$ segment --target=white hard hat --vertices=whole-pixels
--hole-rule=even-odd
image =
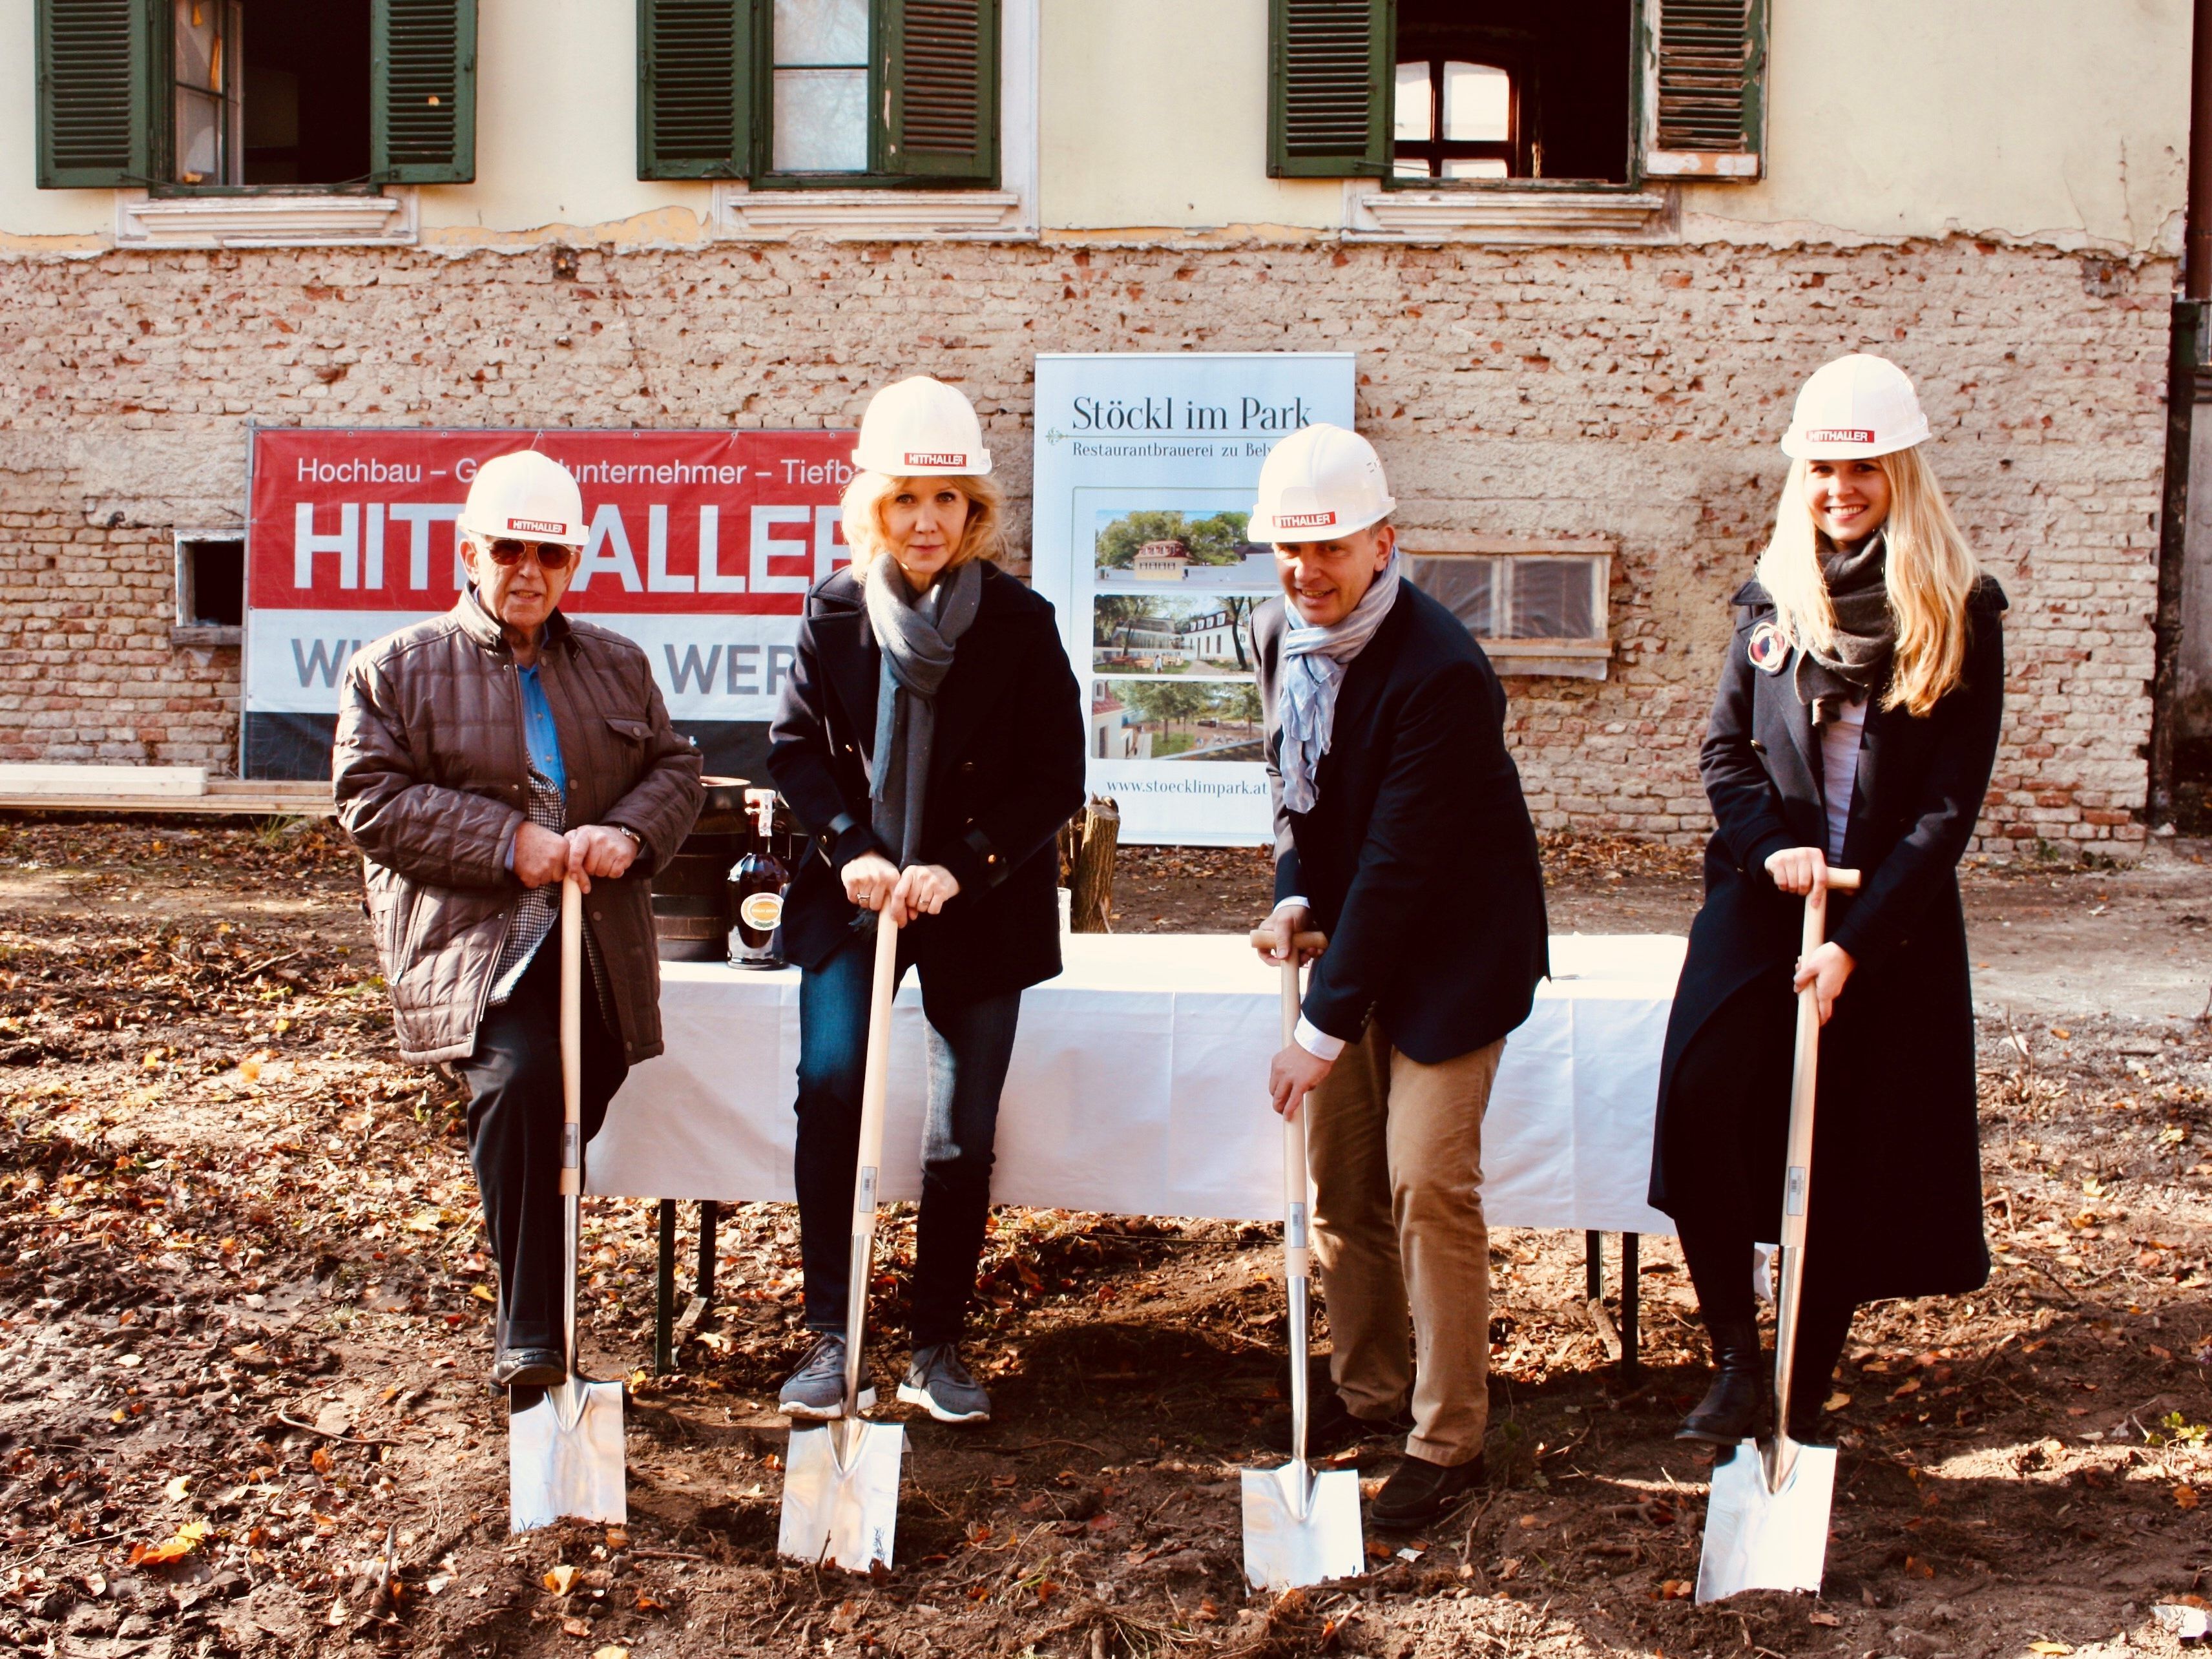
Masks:
[[[991,455],[983,442],[979,419],[968,398],[957,389],[928,376],[915,376],[883,388],[872,398],[863,417],[852,461],[861,470],[894,477],[982,476],[991,471]]]
[[[1869,459],[1912,447],[1930,438],[1930,427],[1909,378],[1893,362],[1872,354],[1851,354],[1829,362],[1809,377],[1798,395],[1792,421],[1781,445],[1792,459],[1830,460]]]
[[[1379,458],[1367,440],[1344,428],[1321,422],[1303,428],[1280,441],[1268,454],[1261,469],[1257,501],[1247,534],[1257,544],[1330,541],[1380,522],[1395,508]]]
[[[488,538],[512,538],[581,546],[587,541],[580,490],[575,478],[563,465],[538,451],[506,453],[480,465],[458,522],[461,531]]]

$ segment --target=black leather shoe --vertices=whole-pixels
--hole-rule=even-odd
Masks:
[[[1310,1461],[1331,1457],[1370,1437],[1403,1436],[1413,1429],[1411,1415],[1404,1411],[1379,1420],[1354,1416],[1333,1386],[1324,1385],[1314,1389],[1310,1401],[1306,1455]],[[1286,1413],[1275,1430],[1276,1449],[1290,1455],[1290,1419]]]
[[[1446,1467],[1409,1455],[1402,1460],[1372,1502],[1369,1516],[1376,1528],[1401,1529],[1429,1525],[1486,1483],[1485,1459],[1480,1455],[1467,1462]]]
[[[1711,1334],[1717,1373],[1705,1396],[1687,1415],[1676,1432],[1676,1439],[1731,1446],[1756,1435],[1760,1427],[1770,1394],[1755,1322],[1736,1326],[1714,1326]]]
[[[567,1381],[568,1370],[562,1355],[555,1350],[534,1348],[509,1348],[500,1352],[492,1370],[493,1386],[505,1388],[553,1388]]]

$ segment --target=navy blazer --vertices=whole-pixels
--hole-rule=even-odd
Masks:
[[[1547,921],[1538,843],[1504,735],[1505,696],[1488,660],[1463,623],[1407,580],[1376,635],[1348,665],[1340,688],[1330,746],[1318,767],[1315,810],[1294,814],[1282,804],[1277,695],[1285,616],[1281,599],[1258,606],[1252,619],[1276,830],[1277,899],[1303,894],[1331,941],[1310,975],[1303,1011],[1319,1030],[1352,1040],[1376,1017],[1390,1042],[1419,1063],[1438,1064],[1503,1038],[1528,1017],[1536,985],[1548,972]]]
[[[939,695],[919,860],[948,867],[962,889],[939,915],[915,919],[901,956],[917,963],[932,1003],[947,1006],[1024,988],[1060,973],[1057,832],[1084,803],[1085,718],[1050,603],[994,567],[986,565],[976,618],[961,639]],[[872,749],[881,660],[860,582],[848,567],[825,579],[808,594],[793,665],[770,730],[769,775],[813,842],[787,893],[782,930],[787,954],[804,967],[818,968],[853,937],[856,909],[844,896],[841,871],[854,858],[870,850],[897,860],[871,830],[866,756]]]

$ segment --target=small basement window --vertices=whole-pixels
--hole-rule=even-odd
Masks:
[[[1456,541],[1407,537],[1406,549],[1414,584],[1453,611],[1480,643],[1500,674],[1605,679],[1611,654],[1607,599],[1614,544],[1584,538],[1540,541],[1472,537]]]
[[[238,645],[241,643],[245,599],[245,543],[234,531],[179,532],[175,539],[175,616],[171,641],[176,646]]]
[[[1391,173],[1395,181],[1543,179],[1620,184],[1627,182],[1632,140],[1630,85],[1634,43],[1630,0],[1397,0]]]
[[[189,189],[336,187],[365,183],[371,173],[370,0],[319,0],[311,7],[289,0],[173,0],[171,18],[173,114],[169,180]]]

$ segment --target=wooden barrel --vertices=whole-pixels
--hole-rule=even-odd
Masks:
[[[726,915],[726,886],[728,870],[744,854],[750,840],[743,810],[744,779],[712,777],[703,779],[708,802],[689,837],[674,857],[654,875],[651,888],[659,957],[664,961],[721,961],[726,957],[730,920]]]

